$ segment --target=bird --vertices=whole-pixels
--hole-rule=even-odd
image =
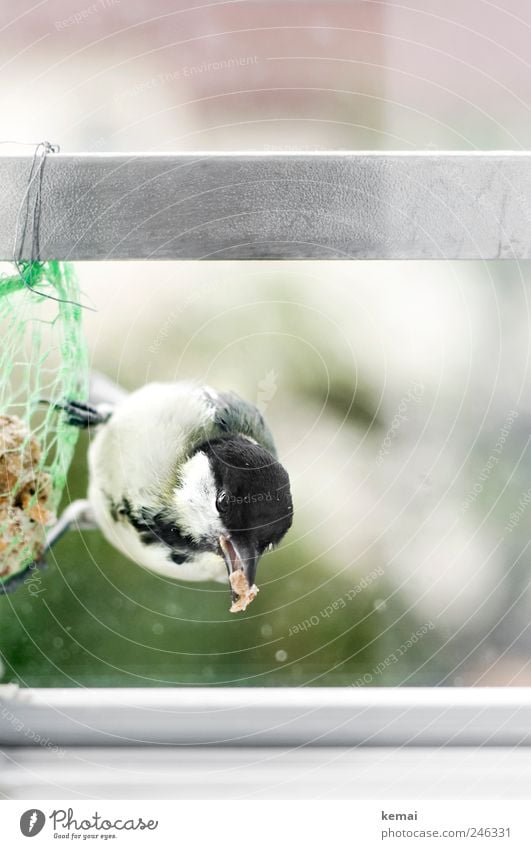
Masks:
[[[93,375],[89,403],[70,401],[60,405],[70,425],[92,431],[88,457],[89,482],[87,499],[73,502],[63,513],[47,538],[47,551],[74,523],[81,529],[98,527],[108,542],[135,563],[162,576],[184,581],[228,581],[234,607],[239,597],[231,578],[243,572],[248,588],[255,588],[257,564],[263,554],[279,545],[293,523],[293,505],[289,474],[279,461],[273,437],[259,409],[232,391],[221,391],[190,381],[148,383],[128,394],[102,375]]]

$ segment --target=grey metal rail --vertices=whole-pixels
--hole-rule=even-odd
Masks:
[[[254,688],[82,689],[19,689],[11,684],[0,687],[0,746],[128,746],[151,745],[248,747],[253,746],[502,746],[531,745],[531,688]]]
[[[38,243],[38,258],[79,260],[160,259],[174,260],[271,259],[531,259],[531,152],[480,152],[372,153],[360,152],[305,153],[198,153],[188,154],[48,154],[42,170],[42,182],[35,179],[25,200],[32,163],[32,156],[0,156],[0,259],[11,260],[17,234],[17,252],[23,259],[32,257],[32,244]]]

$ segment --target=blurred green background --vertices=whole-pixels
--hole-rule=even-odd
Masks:
[[[122,264],[78,265],[85,300],[97,304],[97,314],[84,316],[93,364],[130,388],[147,379],[193,378],[236,389],[259,405],[269,419],[295,481],[296,517],[294,528],[280,549],[264,558],[259,571],[260,595],[246,614],[230,615],[228,589],[218,584],[175,583],[141,569],[112,549],[98,532],[69,533],[53,551],[47,571],[34,575],[16,593],[0,599],[4,679],[34,686],[203,685],[317,685],[401,682],[425,683],[445,669],[443,658],[426,665],[441,643],[441,632],[413,606],[387,573],[384,552],[363,553],[337,511],[356,520],[356,507],[347,504],[346,515],[338,502],[352,498],[348,468],[360,440],[368,433],[375,446],[385,435],[381,400],[362,376],[347,328],[317,298],[305,295],[305,277],[279,263],[266,273],[247,263],[215,285],[218,269],[173,266],[174,281],[168,286],[169,265],[154,265],[166,278],[145,289],[141,283],[148,266]],[[63,504],[87,494],[87,434],[81,435]],[[113,305],[100,283],[103,267],[106,285],[113,281]],[[119,315],[115,306],[123,298]]]
[[[46,686],[263,685],[390,685],[485,683],[495,675],[513,684],[525,671],[529,594],[526,516],[508,531],[509,517],[528,485],[527,363],[516,355],[528,332],[523,312],[526,290],[517,264],[484,265],[453,263],[274,263],[270,264],[78,263],[84,301],[98,310],[83,316],[92,365],[129,389],[150,380],[196,379],[222,389],[232,388],[261,407],[275,434],[279,455],[291,473],[296,514],[293,527],[278,551],[264,556],[259,568],[260,595],[244,615],[230,615],[228,589],[218,584],[181,584],[150,574],[114,551],[97,532],[71,533],[55,548],[46,571],[0,602],[4,681]],[[81,435],[63,503],[86,494],[88,436]],[[487,475],[484,469],[503,433],[503,445]],[[494,322],[498,322],[499,348],[492,351]]]

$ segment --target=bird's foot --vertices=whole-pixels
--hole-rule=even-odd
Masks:
[[[102,407],[96,407],[86,403],[73,400],[68,400],[63,403],[53,403],[53,407],[64,412],[67,423],[80,429],[85,429],[103,424],[110,418],[111,413],[109,409]],[[51,404],[52,402],[42,398],[43,403]]]

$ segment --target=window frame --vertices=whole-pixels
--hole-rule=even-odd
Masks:
[[[12,261],[18,233],[18,217],[24,197],[38,191],[39,215],[33,216],[16,251],[18,259],[105,260],[139,259],[208,260],[295,259],[523,260],[531,258],[531,153],[510,151],[222,153],[201,152],[181,154],[48,154],[39,170],[39,180],[27,186],[33,165],[32,156],[0,156],[0,178],[6,190],[0,202],[0,258]],[[0,685],[0,746],[39,746],[44,738],[55,745],[363,746],[498,746],[531,745],[531,688],[160,688],[21,689],[14,685]]]

